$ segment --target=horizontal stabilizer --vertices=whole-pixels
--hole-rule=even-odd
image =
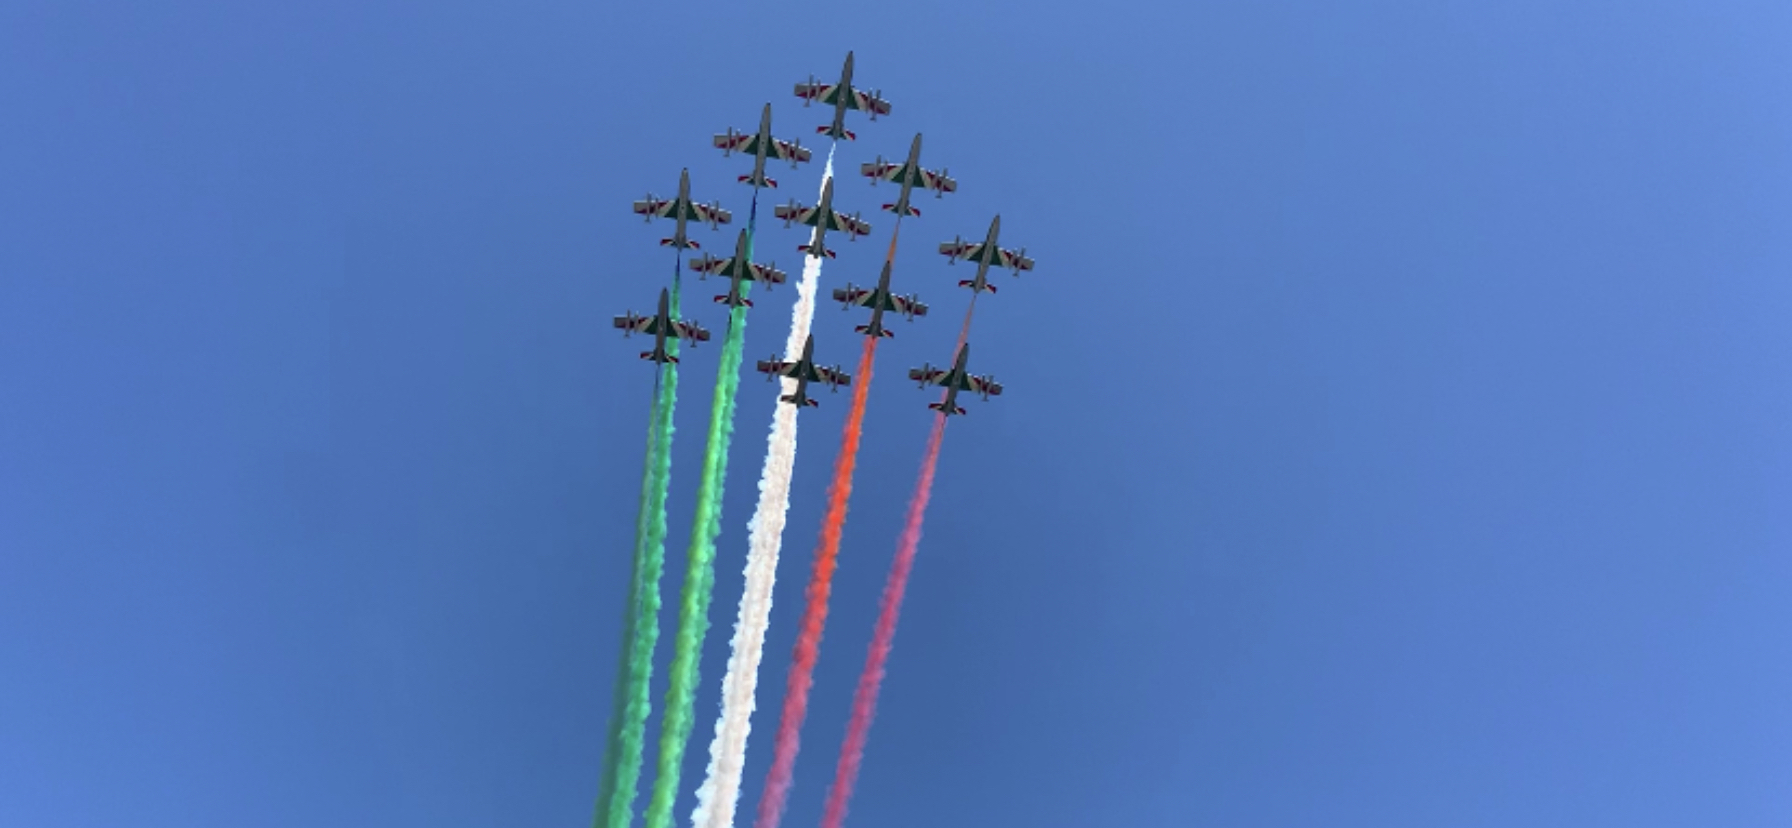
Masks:
[[[696,249],[700,248],[699,243],[693,240],[686,239],[684,246],[688,249]],[[675,240],[670,238],[665,238],[660,240],[661,246],[675,246]]]
[[[964,415],[968,413],[964,408],[953,405],[949,411],[942,403],[937,402],[928,404],[928,408],[934,410],[941,411],[942,413]]]
[[[908,215],[918,217],[922,214],[919,209],[912,206],[909,206],[906,211]],[[886,211],[895,212],[895,204],[882,204],[882,209]]]

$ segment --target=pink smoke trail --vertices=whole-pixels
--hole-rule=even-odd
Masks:
[[[947,418],[938,412],[926,446],[916,487],[911,499],[895,557],[881,598],[879,612],[865,667],[858,682],[847,734],[836,769],[836,775],[827,797],[821,828],[841,828],[859,772],[894,636],[900,609],[921,536],[924,514],[930,497]],[[967,338],[975,306],[974,294],[952,356],[955,361]]]

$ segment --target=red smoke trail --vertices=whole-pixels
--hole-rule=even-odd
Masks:
[[[930,496],[947,417],[938,413],[926,446],[917,484],[911,500],[895,558],[880,603],[880,609],[866,663],[856,689],[849,727],[837,766],[835,779],[827,797],[821,828],[841,828],[861,764],[894,636],[900,608],[921,536],[924,515]],[[968,335],[975,304],[974,294],[953,353],[954,362]]]
[[[870,384],[878,337],[868,337],[857,369],[859,379],[844,430],[842,447],[828,491],[827,506],[812,574],[806,593],[807,601],[787,679],[787,688],[775,741],[774,758],[759,805],[755,828],[779,828],[792,782],[795,760],[800,747],[800,731],[805,719],[814,670],[827,615],[833,574],[837,565],[837,555],[847,511],[866,398]],[[886,264],[893,263],[900,231],[899,217],[886,256]]]
[[[852,486],[852,478],[861,435],[861,425],[878,341],[877,337],[866,338],[855,378],[857,383],[843,434],[843,443],[828,491],[827,506],[811,579],[806,592],[807,603],[800,625],[776,739],[774,759],[759,806],[756,828],[775,828],[780,823],[792,780],[794,765],[800,744],[800,730],[804,720],[828,609],[831,585]]]

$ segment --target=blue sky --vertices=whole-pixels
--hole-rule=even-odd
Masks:
[[[926,135],[925,163],[948,166],[962,188],[906,224],[894,280],[937,309],[884,347],[788,825],[816,820],[928,421],[904,368],[946,358],[967,295],[933,246],[1003,216],[1004,237],[1040,263],[978,308],[973,365],[1008,386],[952,428],[851,822],[855,826],[1765,826],[1792,822],[1792,672],[1783,656],[1792,584],[1792,397],[1783,381],[1792,355],[1792,99],[1792,12],[1782,3],[946,4],[890,6],[501,3],[108,4],[65,0],[0,8],[0,729],[0,824],[41,826],[587,825],[592,812],[631,540],[651,372],[607,320],[651,305],[672,263],[627,204],[691,169],[694,193],[745,215],[744,165],[709,148],[712,133],[753,126],[766,100],[782,137],[826,121],[790,95],[792,83],[837,72],[846,49],[895,110],[839,149],[842,171]],[[756,803],[846,397],[824,397],[803,419],[795,491],[742,803]],[[677,813],[688,820],[715,711],[773,390],[744,382],[697,725]],[[681,559],[716,349],[688,355],[673,473],[671,554]],[[875,279],[890,222],[874,209],[888,193],[845,175],[837,199],[878,228],[823,270],[822,289]],[[747,331],[750,359],[781,346],[793,290],[764,294]],[[821,307],[817,356],[851,363],[858,317]],[[801,233],[770,225],[759,250],[795,274]],[[813,197],[819,164],[780,176],[779,199]],[[700,300],[694,317],[720,331],[723,315]]]

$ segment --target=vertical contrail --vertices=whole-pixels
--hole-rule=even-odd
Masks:
[[[627,828],[633,820],[633,806],[642,763],[645,726],[650,710],[650,684],[654,649],[657,643],[666,520],[677,375],[676,363],[662,363],[655,388],[629,592],[625,610],[624,639],[606,751],[594,824],[600,828]],[[677,268],[682,255],[675,262],[675,273],[668,306],[670,317],[678,319],[681,289]],[[677,356],[679,339],[671,336],[665,346],[669,355]]]
[[[859,362],[852,404],[843,432],[841,449],[827,493],[827,505],[799,628],[774,745],[774,754],[758,809],[756,828],[778,828],[791,784],[816,663],[828,609],[831,586],[852,487],[853,474],[862,433],[862,423],[879,337],[867,336]],[[900,227],[899,216],[886,257],[886,265],[893,264]]]
[[[712,743],[709,769],[698,793],[699,802],[692,818],[695,825],[731,824],[754,702],[756,679],[766,630],[796,448],[796,406],[776,401],[756,512],[749,524],[750,543],[732,650],[722,689],[722,708]],[[692,724],[688,701],[677,735],[669,724],[663,734],[660,769],[648,815],[648,828],[666,828],[676,792],[681,755]],[[822,258],[808,255],[805,259],[785,351],[786,355],[800,353],[810,331]],[[694,701],[695,663],[688,670],[690,684],[685,697]],[[781,378],[780,396],[794,392],[794,379]],[[676,734],[679,740],[671,749],[680,755],[667,765],[668,742]],[[831,148],[821,186],[833,176]],[[682,677],[674,665],[674,683]]]
[[[937,414],[925,449],[916,487],[911,499],[895,557],[880,601],[879,612],[866,663],[856,689],[847,733],[837,765],[835,778],[827,796],[821,828],[841,828],[862,760],[895,632],[900,609],[921,536],[924,515],[930,496],[947,419],[943,412]],[[953,358],[956,363],[958,350],[963,348],[974,312],[975,293],[962,326]]]

